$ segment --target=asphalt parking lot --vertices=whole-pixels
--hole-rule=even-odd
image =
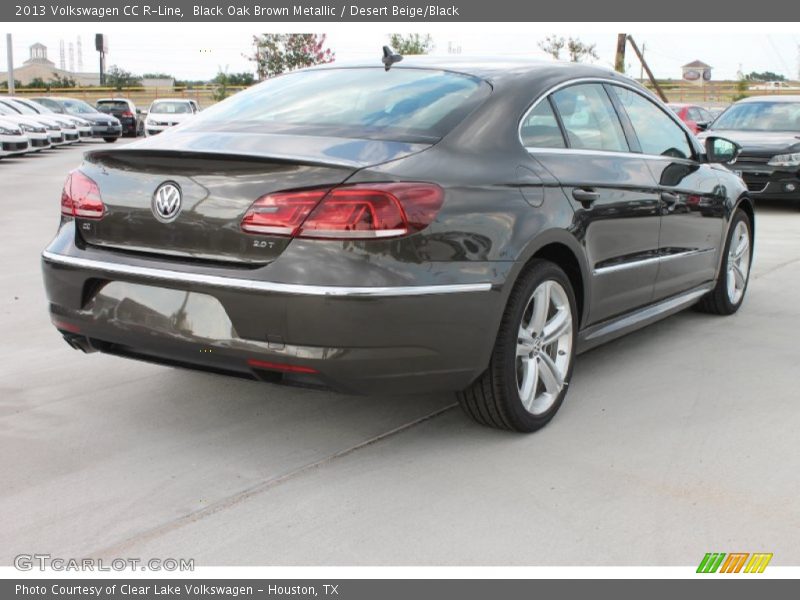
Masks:
[[[743,310],[729,319],[686,312],[579,357],[567,402],[549,427],[529,437],[485,429],[467,420],[448,395],[355,397],[255,383],[70,350],[49,323],[39,269],[39,254],[56,230],[62,181],[89,144],[0,161],[3,188],[2,316],[0,431],[3,482],[0,486],[0,564],[8,565],[22,552],[66,557],[193,557],[198,565],[696,565],[706,552],[774,552],[774,566],[800,563],[800,504],[798,500],[800,404],[797,382],[800,352],[800,209],[782,205],[758,206],[755,266]]]

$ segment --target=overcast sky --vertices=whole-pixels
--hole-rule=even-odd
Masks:
[[[147,72],[165,72],[181,79],[211,79],[220,68],[228,68],[229,72],[253,71],[253,64],[243,56],[252,50],[252,35],[262,30],[258,24],[128,24],[107,23],[103,24],[58,24],[16,25],[13,34],[14,62],[18,67],[28,56],[28,46],[37,41],[48,45],[48,57],[59,66],[59,41],[75,42],[78,36],[82,38],[84,71],[97,70],[98,57],[94,49],[94,33],[103,31],[109,35],[110,45],[107,63],[140,74]],[[640,32],[630,25],[628,30],[645,50],[646,58],[658,78],[680,78],[680,65],[699,59],[713,66],[713,79],[735,79],[740,68],[745,72],[770,70],[794,79],[798,78],[798,53],[800,34],[787,33],[787,29],[774,34],[760,33],[714,34],[714,24],[695,29],[667,24],[660,28],[649,27]],[[607,33],[587,28],[532,23],[522,24],[493,24],[489,23],[426,27],[434,36],[435,53],[447,53],[450,46],[460,48],[462,55],[527,55],[533,57],[545,57],[536,44],[554,31],[564,34],[573,32],[585,42],[596,44],[600,65],[613,66],[616,36],[606,25]],[[381,48],[392,30],[414,31],[414,25],[332,25],[317,25],[316,29],[327,32],[329,46],[340,60],[374,58],[377,64]],[[641,67],[630,49],[626,61],[630,65],[629,74],[639,77]],[[5,39],[0,46],[0,71],[7,66]]]

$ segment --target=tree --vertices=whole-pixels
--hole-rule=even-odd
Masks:
[[[570,62],[582,62],[587,59],[598,59],[595,44],[586,44],[579,39],[570,37],[566,39],[563,37],[553,35],[546,38],[538,44],[541,50],[551,56],[556,60],[560,60],[562,51],[566,49]]]
[[[786,76],[769,71],[765,71],[763,72],[752,72],[746,75],[745,75],[744,79],[748,81],[768,82],[769,81],[786,81]]]
[[[548,36],[543,40],[538,43],[540,49],[552,57],[556,60],[560,60],[561,53],[566,43],[565,39],[563,37],[553,36]]]
[[[113,87],[119,90],[125,87],[137,87],[141,85],[141,77],[130,72],[120,68],[113,64],[107,71],[105,75],[105,85],[109,87]]]
[[[398,53],[402,55],[416,55],[427,54],[434,49],[433,38],[428,34],[423,35],[416,33],[410,34],[406,36],[398,33],[390,35],[389,45]]]
[[[6,80],[7,81],[0,82],[0,89],[8,89],[8,81]],[[14,84],[15,88],[19,88],[23,87],[21,82],[20,81],[15,79]]]
[[[244,87],[252,85],[256,82],[253,73],[247,72],[233,73],[229,74],[226,72],[220,71],[212,81],[212,83],[220,84],[224,81],[225,85]]]
[[[595,44],[586,44],[579,40],[580,39],[570,37],[567,43],[567,50],[571,62],[583,62],[584,59],[590,59],[597,60],[598,56],[596,50]]]
[[[335,58],[335,53],[324,47],[326,35],[310,34],[262,34],[253,37],[254,51],[253,55],[247,58],[256,63],[256,69],[259,80],[271,77],[300,68],[333,62]]]
[[[71,77],[67,76],[61,76],[57,73],[53,73],[53,74],[49,82],[52,87],[59,88],[72,88],[77,87],[77,83],[75,79]]]
[[[35,77],[25,86],[20,86],[23,87],[38,89],[47,88],[51,87],[47,83],[40,77]]]

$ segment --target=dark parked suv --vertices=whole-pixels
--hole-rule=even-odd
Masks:
[[[482,424],[522,431],[534,431],[552,419],[568,391],[575,355],[694,304],[707,313],[732,314],[742,305],[748,281],[754,236],[754,211],[742,180],[719,163],[734,161],[739,148],[727,139],[710,137],[703,148],[676,115],[637,83],[617,73],[589,66],[518,61],[410,59],[385,69],[383,63],[317,67],[274,78],[213,106],[180,127],[121,148],[93,150],[67,180],[61,199],[62,225],[43,255],[44,278],[53,323],[72,347],[265,380],[364,392],[456,391],[466,412]]]
[[[122,128],[123,134],[133,138],[144,134],[144,119],[142,115],[141,110],[137,109],[132,100],[121,98],[107,98],[97,100],[95,105],[98,111],[112,115],[120,121]]]

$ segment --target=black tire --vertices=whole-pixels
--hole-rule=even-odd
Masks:
[[[562,269],[550,261],[533,259],[520,276],[511,293],[500,326],[488,369],[464,391],[458,392],[457,396],[464,411],[478,423],[492,427],[527,433],[540,429],[552,419],[560,407],[567,393],[573,369],[578,327],[578,319],[574,292],[568,278]],[[563,388],[549,407],[544,412],[534,414],[526,409],[520,397],[517,366],[519,360],[517,356],[518,332],[531,302],[533,293],[542,284],[548,281],[556,282],[566,294],[571,320],[571,343],[569,348],[568,365],[563,381]]]
[[[752,224],[748,215],[741,209],[737,209],[732,218],[727,235],[723,252],[723,257],[718,278],[715,287],[698,302],[697,309],[702,312],[720,315],[731,315],[738,311],[745,297],[750,274],[750,267],[752,263],[752,251],[753,245]],[[736,301],[731,300],[728,290],[728,270],[730,258],[730,247],[739,223],[744,223],[749,237],[749,256],[744,289],[740,298]]]
[[[117,138],[113,137],[105,137],[107,138],[103,138],[106,143],[113,143],[117,141]]]

